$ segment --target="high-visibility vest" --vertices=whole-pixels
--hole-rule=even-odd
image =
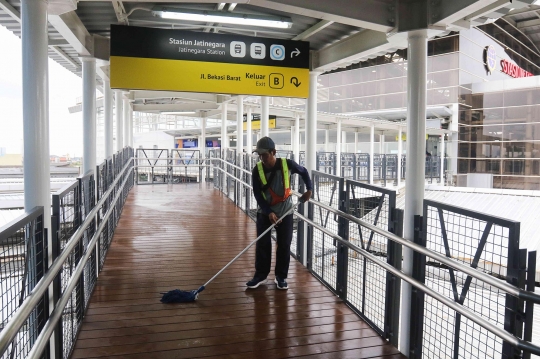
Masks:
[[[288,168],[286,158],[281,158],[282,162],[282,172],[284,191],[284,196],[279,196],[273,191],[271,187],[268,187],[271,197],[271,201],[270,205],[272,206],[278,203],[283,202],[291,195],[290,182],[290,177]],[[262,162],[258,162],[257,165],[259,175],[262,185],[265,186],[267,185],[267,180],[264,171]],[[266,196],[263,189],[262,193],[263,199],[267,200]]]

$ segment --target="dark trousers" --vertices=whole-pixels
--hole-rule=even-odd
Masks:
[[[292,239],[293,229],[293,214],[289,214],[275,227],[277,238],[276,260],[275,273],[276,276],[283,279],[287,278],[290,260],[290,247]],[[270,230],[256,244],[256,260],[255,264],[256,272],[256,276],[266,278],[270,272],[271,266],[272,251],[271,234]],[[256,224],[258,237],[271,225],[268,216],[257,212],[257,220]]]

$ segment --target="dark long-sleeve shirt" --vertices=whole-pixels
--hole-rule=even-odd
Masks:
[[[266,194],[267,200],[264,199],[262,195],[262,184],[259,176],[259,172],[257,166],[255,166],[252,171],[252,183],[254,195],[259,207],[259,212],[268,215],[273,212],[279,217],[286,213],[292,206],[292,197],[290,197],[284,202],[279,203],[273,206],[270,206],[271,199],[268,193]],[[276,194],[282,195],[284,192],[281,167],[282,169],[282,159],[277,157],[276,163],[272,169],[269,169],[263,166],[267,181],[273,171],[278,171],[274,177],[270,185]],[[306,168],[287,158],[287,164],[290,175],[299,174],[305,183],[307,190],[313,190],[312,186],[312,182]]]

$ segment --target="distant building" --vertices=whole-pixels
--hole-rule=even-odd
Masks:
[[[0,167],[22,167],[23,163],[23,158],[22,154],[5,154],[1,155],[0,156]]]

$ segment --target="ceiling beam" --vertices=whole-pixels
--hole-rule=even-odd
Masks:
[[[146,105],[140,104],[134,104],[133,109],[135,111],[139,111],[143,112],[148,111],[159,111],[172,112],[176,111],[183,112],[187,112],[205,110],[214,110],[218,108],[218,104],[208,103],[184,103],[180,104],[150,104]]]
[[[303,32],[292,39],[293,40],[305,40],[310,37],[327,27],[334,23],[333,21],[326,20],[322,20],[318,22],[318,23],[307,29]]]
[[[90,34],[80,19],[74,11],[73,11],[60,15],[49,15],[48,18],[49,22],[60,34],[75,50],[80,56],[93,56],[93,41]]]
[[[135,100],[153,99],[168,98],[172,99],[172,98],[188,100],[217,103],[217,94],[198,93],[184,92],[160,91],[138,90],[132,90],[130,94],[130,99]]]
[[[381,52],[387,52],[393,49],[407,47],[407,39],[403,34],[399,34],[389,37],[384,33],[372,30],[364,30],[318,51],[312,57],[312,69],[315,71],[328,71],[340,67],[344,67],[351,63],[357,62],[371,55]]]
[[[523,29],[530,28],[528,27],[540,26],[540,19],[533,19],[535,20],[531,20],[521,21],[516,23],[518,29],[522,30]]]
[[[520,9],[515,9],[508,13],[509,16],[518,15],[523,15],[529,13],[533,13],[536,15],[538,15],[538,11],[540,10],[540,6],[532,5],[529,7],[528,7]]]
[[[51,49],[52,50],[63,59],[76,69],[76,70],[80,68],[80,65],[68,55],[61,49],[57,46],[49,46]]]
[[[21,23],[21,16],[19,11],[18,11],[14,8],[5,0],[0,0],[0,9],[7,13],[8,15],[18,22]]]
[[[247,2],[251,5],[314,18],[331,21],[372,30],[380,31],[385,33],[391,31],[394,26],[391,22],[394,16],[392,8],[394,1],[386,0],[367,0],[357,1],[352,4],[350,0],[335,0],[331,1],[325,0],[251,0]]]
[[[119,24],[125,25],[129,25],[128,19],[127,16],[124,5],[123,5],[122,1],[116,0],[112,0],[112,4]]]

